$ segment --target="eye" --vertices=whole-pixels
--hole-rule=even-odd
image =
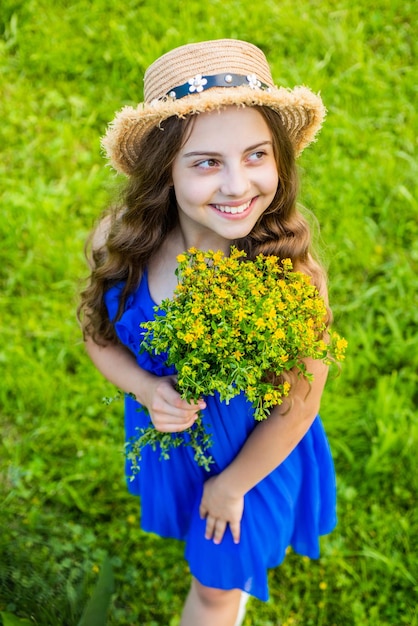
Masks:
[[[204,169],[211,169],[217,166],[219,162],[212,158],[208,158],[208,159],[203,160],[196,163],[196,167],[198,167]]]
[[[261,150],[258,150],[258,151],[251,153],[247,158],[248,161],[252,162],[256,162],[262,159],[266,154],[266,152]]]

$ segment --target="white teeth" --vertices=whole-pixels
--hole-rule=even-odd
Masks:
[[[218,205],[213,205],[216,209],[222,212],[227,213],[235,214],[244,212],[250,205],[252,201],[248,201],[247,203],[238,206]]]

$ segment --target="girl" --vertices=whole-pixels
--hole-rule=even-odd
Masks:
[[[296,208],[297,179],[294,159],[314,138],[326,113],[320,98],[304,86],[290,90],[275,87],[264,54],[252,44],[234,40],[217,40],[178,47],[151,64],[145,75],[145,102],[137,108],[124,107],[110,126],[102,143],[114,168],[129,176],[123,203],[100,221],[92,239],[90,283],[82,295],[83,329],[88,353],[96,366],[116,386],[127,392],[125,407],[126,436],[128,440],[151,421],[157,430],[174,434],[192,426],[201,410],[214,439],[210,453],[215,461],[209,473],[196,465],[189,447],[173,449],[168,461],[160,461],[159,452],[144,448],[140,471],[129,485],[130,492],[141,497],[141,523],[144,530],[184,540],[193,581],[182,614],[181,626],[230,626],[241,623],[243,600],[249,595],[268,600],[267,569],[282,563],[287,546],[314,559],[319,556],[319,536],[330,532],[335,524],[335,476],[327,440],[317,413],[328,370],[322,361],[306,360],[307,370],[315,376],[312,384],[297,376],[285,404],[275,407],[268,419],[256,425],[249,403],[241,394],[226,406],[215,395],[189,404],[177,394],[175,371],[165,366],[163,357],[140,353],[140,323],[154,318],[154,307],[173,295],[177,255],[192,247],[229,252],[232,244],[244,250],[251,260],[259,253],[292,259],[295,268],[310,275],[322,295],[326,299],[325,272],[312,258],[309,227]],[[150,417],[137,409],[147,407]]]

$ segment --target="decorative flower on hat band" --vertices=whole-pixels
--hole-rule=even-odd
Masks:
[[[250,88],[253,89],[257,89],[261,88],[261,82],[260,82],[255,74],[251,74],[246,77]]]
[[[189,90],[190,93],[196,92],[201,93],[199,92],[203,91],[204,87],[207,83],[208,82],[206,78],[205,78],[201,76],[203,75],[199,74],[194,77],[188,80],[188,84],[190,85]]]

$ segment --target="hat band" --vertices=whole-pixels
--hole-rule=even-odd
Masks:
[[[173,100],[180,99],[188,95],[201,92],[214,87],[236,87],[245,85],[253,89],[258,89],[269,92],[271,88],[266,84],[260,81],[255,74],[245,75],[227,73],[203,76],[199,74],[191,78],[186,83],[169,90],[163,98],[164,99],[168,98]]]

